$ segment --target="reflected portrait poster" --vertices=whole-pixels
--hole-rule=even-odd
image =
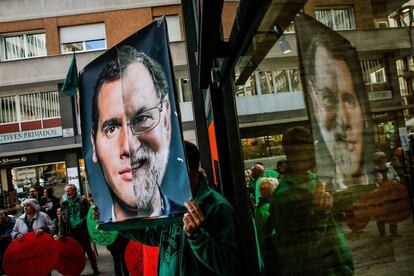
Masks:
[[[162,18],[141,29],[88,64],[82,71],[80,77],[81,112],[83,149],[89,185],[95,204],[99,210],[101,222],[111,226],[113,230],[124,222],[133,222],[137,225],[144,225],[155,218],[170,218],[185,212],[184,204],[191,196],[186,159],[184,154],[183,141],[175,95],[174,77],[170,53],[165,19]]]
[[[305,102],[312,127],[312,131],[315,147],[315,157],[318,178],[325,182],[332,192],[365,190],[373,184],[374,133],[367,93],[362,75],[362,71],[356,48],[339,33],[322,24],[310,16],[301,13],[296,16],[295,21],[299,60],[301,65],[302,81],[305,93]]]

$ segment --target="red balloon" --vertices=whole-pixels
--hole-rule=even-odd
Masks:
[[[125,254],[125,260],[128,270],[132,276],[156,276],[158,273],[158,260],[159,248],[157,247],[147,246],[142,244],[138,242],[130,241],[126,249]]]
[[[57,245],[49,234],[44,233],[36,237],[35,232],[31,232],[23,235],[24,239],[22,241],[14,240],[8,247],[4,255],[3,264],[4,269],[9,276],[16,276],[37,275],[41,276],[46,275],[53,270],[57,261],[59,255]]]
[[[80,275],[84,268],[86,263],[86,260],[84,251],[80,244],[74,239],[70,237],[66,237],[64,241],[60,240],[55,241],[59,250],[59,257],[56,264],[55,269],[59,272],[64,275]]]
[[[125,262],[129,272],[130,272],[132,276],[143,276],[144,274],[143,253],[143,246],[142,244],[138,242],[130,241],[127,246],[126,250],[125,251]]]

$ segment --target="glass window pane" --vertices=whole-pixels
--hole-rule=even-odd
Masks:
[[[46,48],[46,37],[44,33],[40,33],[42,34],[30,34],[26,35],[27,55],[27,57],[45,56],[47,55]]]
[[[17,120],[16,107],[15,97],[13,96],[10,96],[6,97],[1,97],[0,100],[0,124],[7,123],[16,122]]]
[[[19,36],[7,37],[5,38],[6,58],[7,59],[12,59],[23,58],[25,57],[24,42],[24,36],[22,35],[17,35]]]
[[[291,69],[290,71],[290,75],[291,81],[292,91],[303,91],[300,77],[300,73],[299,69]]]
[[[245,94],[246,96],[250,96],[257,95],[256,85],[255,82],[255,77],[253,73],[252,75],[246,82],[245,86],[246,92]]]
[[[41,116],[40,111],[38,107],[40,103],[40,94],[38,93],[32,93],[34,94],[29,94],[21,95],[20,98],[20,102],[21,116],[23,121],[36,120],[42,119],[41,118]]]
[[[191,101],[192,99],[191,88],[189,79],[181,79],[181,83],[183,96],[183,101],[186,102]]]
[[[289,92],[289,86],[288,75],[286,70],[276,70],[275,78],[276,86],[276,91],[279,92]]]
[[[65,53],[69,53],[75,51],[83,51],[83,43],[81,42],[74,42],[72,43],[67,43],[63,44],[63,47],[62,52]]]
[[[42,109],[42,116],[44,119],[47,118],[53,118],[60,117],[60,110],[58,98],[58,92],[56,91],[51,91],[53,92],[49,92],[41,93]]]
[[[261,72],[260,70],[258,73],[260,86],[261,90],[261,94],[269,94],[273,93],[273,87],[272,76],[271,71]]]
[[[100,39],[98,40],[93,40],[87,41],[85,42],[86,46],[86,50],[100,49],[104,49],[106,48],[106,44],[105,39]]]
[[[355,20],[352,6],[348,8],[323,9],[315,10],[315,15],[317,20],[334,30],[351,30],[355,29]]]

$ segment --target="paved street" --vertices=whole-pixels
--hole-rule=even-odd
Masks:
[[[355,268],[355,275],[372,276],[390,275],[409,276],[414,275],[414,225],[411,217],[398,225],[398,237],[392,237],[389,233],[388,224],[387,227],[387,233],[385,237],[379,236],[375,221],[371,221],[362,233],[353,233],[345,226],[343,228],[349,241],[353,256]]]

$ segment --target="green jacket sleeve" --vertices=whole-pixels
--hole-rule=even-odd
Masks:
[[[212,215],[206,218],[205,223],[209,224],[210,233],[203,226],[200,230],[200,234],[194,239],[187,239],[194,254],[198,260],[211,270],[220,275],[235,275],[237,255],[237,247],[234,230],[234,216],[232,208],[226,204],[220,204],[212,211]]]
[[[119,232],[120,234],[128,239],[133,241],[137,241],[149,246],[159,246],[161,238],[162,227],[148,227],[146,228],[139,229],[133,230],[123,230]]]

